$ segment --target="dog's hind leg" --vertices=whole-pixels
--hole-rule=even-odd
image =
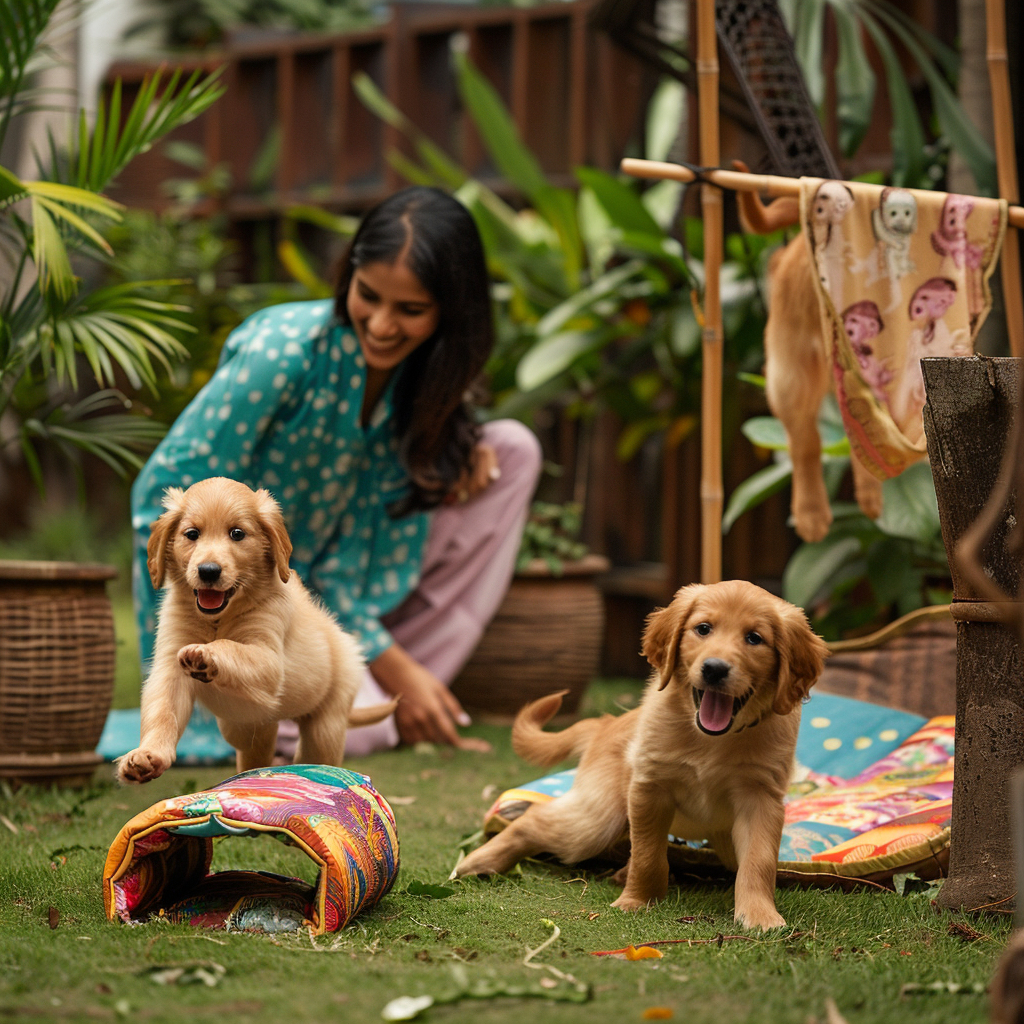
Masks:
[[[272,765],[275,752],[278,722],[273,721],[268,724],[253,725],[218,718],[218,726],[226,741],[236,749],[236,765],[239,772],[265,767]]]
[[[819,541],[827,534],[832,517],[821,465],[821,444],[817,420],[822,399],[831,385],[815,295],[815,286],[810,258],[803,240],[796,239],[772,260],[771,308],[764,332],[766,395],[771,411],[784,425],[789,441],[793,467],[792,490],[792,511],[797,533],[806,541]]]
[[[564,863],[573,864],[599,854],[621,836],[625,829],[626,821],[625,807],[608,794],[600,803],[571,790],[569,794],[548,803],[533,806],[501,832],[461,861],[454,870],[453,877],[505,873],[523,858],[544,852],[553,854]]]
[[[341,767],[344,754],[347,729],[347,718],[339,707],[336,711],[320,709],[315,714],[298,719],[300,737],[295,755],[295,763],[324,764]]]

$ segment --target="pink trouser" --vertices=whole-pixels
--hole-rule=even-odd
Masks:
[[[522,533],[541,468],[542,457],[539,443],[531,430],[514,419],[485,423],[481,440],[495,449],[501,476],[466,503],[441,506],[434,515],[422,561],[420,582],[399,607],[381,619],[392,636],[411,656],[449,686],[475,649],[483,632],[505,596],[512,577]],[[359,756],[398,745],[399,737],[393,716],[375,725],[349,730],[345,756]],[[383,703],[390,699],[367,667],[354,707]],[[297,728],[293,722],[281,722],[277,744],[278,754],[290,757],[296,748]]]

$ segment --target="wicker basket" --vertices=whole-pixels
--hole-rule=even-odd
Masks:
[[[536,560],[515,576],[509,591],[469,661],[451,687],[465,708],[492,720],[509,720],[526,702],[559,690],[570,691],[563,700],[562,712],[574,713],[586,688],[599,669],[604,625],[604,599],[593,579],[610,568],[606,557],[590,554],[577,562],[566,563],[562,576],[554,576],[543,561]]]
[[[0,777],[19,782],[78,784],[88,782],[101,758],[95,752],[111,703],[114,683],[115,639],[112,609],[104,584],[117,575],[115,568],[105,565],[34,561],[0,561]]]

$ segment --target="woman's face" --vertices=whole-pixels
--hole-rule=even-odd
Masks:
[[[433,334],[439,322],[440,310],[436,301],[404,261],[399,260],[392,264],[377,262],[355,268],[347,294],[347,310],[368,367],[378,371],[391,371]]]

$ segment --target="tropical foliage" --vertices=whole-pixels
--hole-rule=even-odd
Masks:
[[[651,434],[664,431],[671,442],[678,442],[696,426],[699,403],[701,236],[699,221],[687,221],[682,242],[674,236],[681,187],[669,181],[640,192],[637,185],[593,168],[576,168],[578,191],[553,186],[521,139],[509,112],[494,89],[463,54],[454,55],[460,95],[497,170],[527,201],[517,210],[480,180],[469,176],[386,99],[366,75],[353,81],[364,103],[408,139],[415,159],[393,150],[388,159],[409,181],[449,188],[471,210],[481,233],[495,287],[499,334],[496,352],[488,368],[494,396],[494,416],[523,415],[557,400],[568,406],[570,413],[588,417],[599,407],[611,408],[625,424],[619,443],[619,456],[629,458]],[[734,238],[724,276],[723,294],[729,355],[735,364],[757,366],[763,313],[747,253]],[[668,85],[657,94],[649,111],[646,156],[664,159],[678,129],[682,96],[679,86]]]
[[[124,110],[119,82],[90,125],[83,110],[64,150],[50,136],[48,152],[36,155],[37,180],[24,180],[0,166],[0,358],[0,411],[7,433],[0,433],[0,450],[19,444],[29,467],[41,487],[42,471],[37,445],[45,442],[74,461],[83,450],[121,471],[140,464],[138,453],[158,441],[163,428],[148,418],[125,412],[126,400],[116,386],[123,378],[131,388],[157,393],[158,375],[188,353],[179,338],[189,330],[183,307],[151,298],[150,288],[169,282],[116,283],[101,287],[84,287],[77,267],[107,263],[113,252],[100,229],[123,218],[123,207],[102,194],[136,155],[148,149],[161,137],[205,110],[221,93],[215,76],[172,74],[168,79],[158,71],[145,81],[133,103]],[[15,120],[39,108],[41,98],[31,85],[46,50],[43,37],[59,0],[9,0],[0,7],[0,146]],[[96,386],[85,390],[79,371],[86,368]]]
[[[826,13],[832,13],[838,49],[834,78],[840,149],[845,157],[854,155],[875,115],[877,81],[865,45],[869,40],[882,62],[892,122],[891,139],[893,159],[892,184],[932,189],[936,183],[933,175],[942,173],[921,110],[908,81],[899,50],[907,54],[926,84],[933,111],[946,145],[959,153],[971,169],[981,194],[996,195],[996,165],[993,151],[955,97],[960,56],[888,0],[779,0],[779,5],[795,43],[796,52],[812,101],[819,107],[825,102],[827,87],[824,56]]]
[[[827,537],[818,543],[802,543],[788,562],[783,577],[783,596],[809,611],[818,629],[829,639],[839,638],[846,632],[950,598],[951,585],[930,469],[926,461],[914,464],[903,473],[882,483],[884,511],[877,521],[868,520],[855,502],[840,499],[841,485],[849,470],[850,448],[834,398],[824,401],[818,425],[822,440],[822,464],[834,521]],[[769,465],[744,481],[732,494],[722,524],[726,532],[738,518],[790,483],[792,472],[785,429],[774,417],[758,417],[743,423],[742,431],[758,450],[772,453]]]

